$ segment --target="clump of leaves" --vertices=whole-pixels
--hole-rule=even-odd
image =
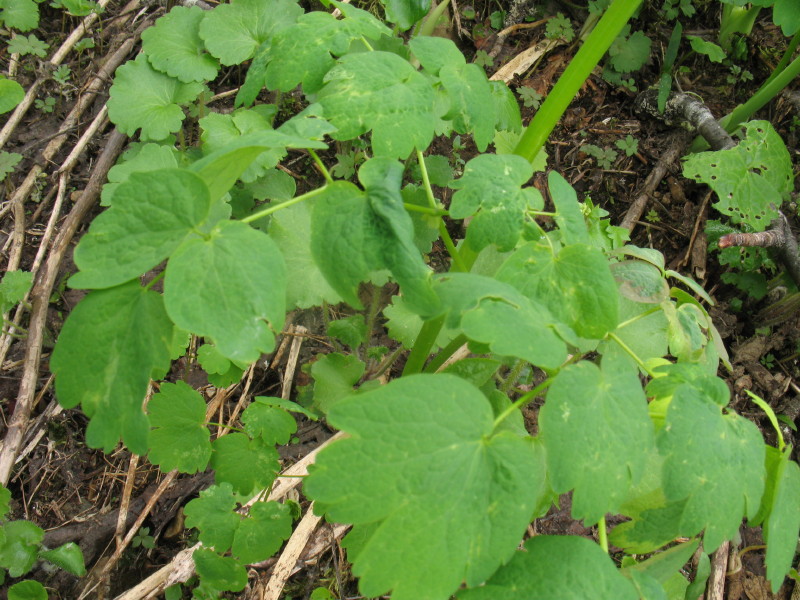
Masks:
[[[629,134],[623,139],[617,140],[615,143],[618,149],[625,153],[625,155],[629,157],[635,155],[638,151],[638,140]]]
[[[567,42],[571,42],[575,38],[575,33],[569,20],[563,14],[559,12],[555,16],[550,18],[546,25],[545,34],[548,39],[562,39]]]
[[[517,88],[517,92],[525,107],[530,108],[538,109],[542,99],[542,95],[538,93],[535,89],[529,86],[522,86]]]
[[[610,169],[618,157],[618,153],[612,149],[608,148],[602,148],[593,144],[585,144],[580,147],[581,152],[594,158],[599,166],[604,169]]]

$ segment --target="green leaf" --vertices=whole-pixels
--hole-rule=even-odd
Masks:
[[[33,283],[33,273],[22,271],[7,271],[0,282],[0,313],[5,313],[15,305],[23,300],[30,290]]]
[[[551,171],[548,175],[548,188],[557,212],[556,221],[564,244],[568,245],[576,243],[590,244],[591,242],[586,224],[578,202],[576,193],[573,187],[556,171]]]
[[[48,600],[48,595],[46,590],[42,584],[36,581],[30,580],[26,580],[15,584],[8,589],[8,600]]]
[[[464,580],[471,586],[483,581],[512,554],[546,486],[542,450],[532,439],[507,432],[493,434],[493,412],[483,393],[458,377],[441,374],[410,376],[363,394],[341,400],[329,410],[329,423],[351,435],[320,452],[315,465],[303,488],[334,521],[359,525],[375,524],[374,530],[353,559],[353,573],[360,577],[360,591],[371,598],[392,591],[393,600],[447,599]]]
[[[438,76],[442,68],[446,66],[457,67],[466,63],[464,56],[458,48],[451,40],[439,37],[431,36],[415,36],[409,42],[409,47],[422,66],[434,76]]]
[[[173,147],[152,143],[146,144],[140,144],[135,154],[129,151],[124,154],[120,162],[110,169],[108,176],[108,182],[103,187],[101,197],[101,206],[108,206],[112,204],[113,196],[120,183],[127,181],[133,172],[150,172],[162,169],[178,168],[179,153]]]
[[[521,296],[515,304],[485,298],[478,307],[465,313],[461,321],[461,327],[465,335],[472,340],[488,344],[493,352],[500,355],[517,357],[542,368],[555,369],[562,365],[567,357],[567,348],[565,343],[556,333],[553,327],[554,319],[547,309]]]
[[[0,0],[0,19],[6,27],[13,28],[22,31],[28,31],[37,27],[39,22],[39,13],[37,3],[33,0]]]
[[[661,271],[652,265],[643,261],[635,260],[625,260],[610,264],[611,270],[616,281],[619,285],[619,291],[622,296],[634,302],[640,303],[659,304],[669,297],[669,287]]]
[[[668,322],[663,311],[659,310],[645,314],[654,308],[652,304],[639,303],[622,296],[619,300],[619,319],[621,327],[614,330],[614,334],[620,338],[641,360],[646,361],[653,358],[661,358],[668,354],[668,341],[667,336]],[[603,353],[605,347],[618,344],[613,340],[604,340],[597,350]]]
[[[709,185],[717,195],[718,201],[712,206],[730,217],[733,223],[746,223],[757,231],[764,231],[777,216],[777,210],[793,189],[794,181],[790,157],[783,141],[768,121],[751,121],[745,125],[744,139],[734,148],[712,152],[704,152],[690,156],[684,163],[683,172],[684,176]]]
[[[131,173],[130,177],[115,190],[114,205],[97,217],[75,250],[74,259],[80,271],[69,280],[73,288],[108,288],[133,279],[157,265],[172,254],[209,213],[210,203],[207,187],[198,176],[186,170],[174,169],[162,169],[145,173]]]
[[[659,451],[664,457],[664,492],[669,501],[688,499],[682,523],[685,528],[684,535],[693,535],[705,528],[704,549],[708,552],[715,550],[724,539],[732,539],[744,516],[752,517],[756,514],[764,487],[764,445],[757,427],[751,422],[730,411],[722,415],[722,407],[689,385],[683,384],[676,389],[667,411],[665,427],[660,431],[657,440]]]
[[[273,555],[281,546],[284,540],[288,539],[292,532],[292,512],[289,505],[275,502],[256,502],[250,507],[248,517],[241,522],[234,536],[232,547],[232,554],[245,564],[255,563],[266,559]]]
[[[0,567],[6,568],[10,577],[19,577],[29,572],[37,560],[39,548],[44,536],[44,531],[33,523],[23,520],[5,522],[2,527],[5,539],[0,547]]]
[[[175,6],[165,15],[157,20],[154,26],[146,29],[142,33],[142,48],[154,68],[180,80],[185,83],[215,80],[219,67],[219,62],[206,52],[199,34],[200,25],[207,13],[198,6]],[[219,9],[231,5],[220,5]]]
[[[528,161],[518,155],[498,155],[486,154],[478,156],[467,163],[461,178],[449,184],[450,188],[455,190],[450,207],[450,217],[457,219],[462,219],[476,214],[468,229],[468,242],[474,250],[478,251],[494,242],[500,251],[511,250],[517,243],[523,228],[524,214],[535,197],[533,193],[520,187],[534,174]]]
[[[269,406],[280,408],[289,412],[293,412],[302,414],[310,420],[314,421],[318,420],[319,415],[295,402],[281,398],[274,397],[258,396],[254,400]]]
[[[0,483],[0,518],[4,518],[10,510],[10,506],[11,492],[4,486]]]
[[[690,42],[692,49],[696,52],[707,56],[711,62],[721,63],[727,57],[725,52],[721,47],[698,36],[692,35],[687,35],[686,37]]]
[[[29,54],[37,56],[41,58],[45,58],[47,49],[50,45],[38,39],[33,33],[27,36],[21,35],[14,35],[8,43],[7,49],[9,53],[17,53],[24,56]]]
[[[413,347],[417,337],[423,324],[423,319],[409,308],[401,296],[394,296],[390,305],[384,309],[383,314],[387,320],[386,325],[389,336],[409,349]],[[445,325],[438,335],[433,349],[443,348],[459,333]]]
[[[232,557],[223,557],[211,550],[200,548],[193,553],[192,557],[198,574],[202,582],[217,591],[228,591],[237,592],[243,590],[247,583],[247,569]]]
[[[55,388],[60,404],[68,409],[82,403],[83,411],[92,419],[87,430],[87,443],[92,447],[101,447],[110,452],[121,436],[133,453],[146,454],[149,425],[141,407],[151,377],[161,378],[170,366],[170,351],[174,326],[167,316],[160,294],[142,289],[136,281],[112,288],[89,293],[70,314],[62,329],[50,361],[50,368],[56,377]]]
[[[609,56],[609,61],[614,70],[620,73],[625,73],[637,70],[643,66],[649,57],[651,45],[651,40],[641,31],[637,31],[629,36],[625,33],[621,34],[611,45],[608,52]]]
[[[797,4],[792,0],[776,0],[773,6],[773,22],[781,27],[782,31],[785,36],[790,36],[795,35],[800,28],[800,14],[797,10]]]
[[[166,270],[164,294],[167,311],[177,326],[201,336],[212,338],[220,352],[229,359],[250,363],[258,359],[262,352],[270,352],[274,348],[275,336],[282,328],[285,316],[286,272],[282,257],[274,242],[265,234],[240,222],[222,221],[204,238],[191,236],[172,254]]]
[[[314,407],[326,414],[335,402],[353,393],[353,387],[360,379],[364,372],[365,364],[353,355],[345,355],[338,353],[331,353],[318,357],[311,367],[311,374],[314,379],[313,401]]]
[[[391,32],[386,26],[368,12],[336,2],[332,2],[344,13],[344,18],[339,20],[329,13],[316,11],[301,15],[295,24],[277,33],[274,38],[270,49],[265,81],[268,88],[288,92],[302,83],[304,94],[314,94],[322,87],[324,75],[336,64],[331,55],[338,57],[348,52],[352,41],[364,37],[374,40],[384,35],[390,36]]]
[[[250,65],[245,76],[245,80],[236,95],[234,103],[235,108],[252,106],[258,95],[265,86],[266,71],[269,58],[269,50],[271,46],[271,41],[267,40],[260,45],[256,50]]]
[[[409,213],[414,226],[414,242],[418,249],[424,254],[430,253],[433,243],[440,237],[439,224],[441,220],[439,216],[419,212],[410,210]],[[426,191],[424,187],[413,184],[408,184],[401,191],[404,203],[429,208],[429,204]],[[427,166],[428,162],[428,158],[433,158],[427,156],[425,161]],[[429,176],[433,176],[429,170]]]
[[[565,367],[555,378],[539,415],[540,436],[547,450],[548,476],[554,491],[560,494],[574,488],[572,515],[592,525],[607,513],[618,513],[622,502],[627,498],[630,487],[636,484],[643,474],[647,453],[654,445],[653,427],[648,415],[647,404],[636,369],[605,360],[599,368],[591,363],[584,361]]]
[[[71,574],[81,577],[86,574],[84,558],[81,548],[75,543],[69,542],[51,550],[43,550],[39,552],[39,556]]]
[[[224,374],[229,370],[232,364],[230,360],[223,356],[215,346],[211,344],[204,344],[197,349],[197,359],[201,366],[207,373],[214,374]]]
[[[199,34],[211,54],[219,58],[222,64],[228,66],[241,63],[252,57],[261,44],[271,39],[275,34],[288,28],[303,14],[303,9],[293,0],[235,0],[231,3],[218,5],[213,11],[205,13],[205,18],[201,21]]]
[[[0,183],[6,179],[7,175],[14,171],[14,169],[18,163],[22,160],[22,155],[15,153],[11,153],[3,151],[0,154]],[[0,87],[2,87],[2,79],[0,79]],[[2,103],[2,99],[0,99],[0,103]],[[0,94],[2,94],[1,89]]]
[[[314,202],[311,224],[311,250],[316,263],[333,289],[351,306],[362,308],[357,292],[358,283],[369,280],[372,273],[387,267],[399,283],[409,306],[418,313],[427,314],[435,311],[437,302],[430,285],[431,272],[414,244],[413,223],[403,207],[399,186],[403,171],[399,164],[381,159],[373,159],[363,165],[359,175],[367,190],[366,195],[349,182],[336,182],[327,186]]]
[[[131,136],[140,128],[142,140],[160,140],[166,138],[169,134],[180,130],[184,115],[180,106],[192,102],[203,89],[203,84],[195,82],[184,83],[152,68],[146,55],[142,53],[135,60],[127,62],[116,70],[113,84],[110,89],[110,98],[108,102],[109,119],[126,135]]]
[[[404,31],[410,28],[427,14],[430,8],[430,0],[383,0],[382,3],[386,13],[386,19],[390,22],[397,24],[400,30]]]
[[[21,85],[15,81],[4,77],[0,77],[0,114],[5,113],[15,108],[24,98],[25,92]]]
[[[699,545],[699,540],[693,540],[693,541],[676,545],[663,552],[655,554],[646,560],[634,564],[623,569],[623,574],[631,574],[635,572],[648,575],[663,585],[684,566],[691,557]]]
[[[158,466],[165,472],[175,469],[188,474],[206,470],[211,454],[210,432],[206,426],[206,404],[200,394],[181,380],[176,383],[162,383],[158,394],[154,395],[147,406],[148,415],[152,428],[149,440],[149,458],[152,463]]]
[[[310,244],[312,223],[311,206],[307,201],[280,210],[273,214],[269,226],[269,233],[285,258],[287,271],[293,275],[287,279],[286,304],[289,309],[298,308],[305,309],[315,306],[320,306],[326,302],[333,305],[337,304],[343,300],[329,284],[312,256],[312,248]]]
[[[773,593],[777,593],[793,563],[800,526],[800,507],[797,502],[800,497],[800,467],[790,459],[792,448],[788,445],[783,452],[771,447],[766,447],[767,487],[759,513],[751,524],[763,523],[763,532],[767,547],[766,558],[767,574],[770,581]]]
[[[267,488],[273,482],[280,467],[278,454],[273,446],[267,445],[259,438],[251,440],[243,433],[231,433],[215,440],[212,445],[213,449],[211,460],[211,466],[215,471],[215,480],[219,483],[230,483],[235,491],[241,494],[247,494],[259,489]]]
[[[554,256],[551,248],[530,243],[519,248],[510,256],[497,273],[497,279],[510,283],[530,299],[547,307],[554,316],[570,327],[581,337],[598,340],[617,327],[619,315],[617,287],[611,272],[608,261],[599,249],[581,244],[566,246]]]
[[[458,600],[515,600],[522,597],[528,600],[585,600],[590,597],[594,600],[638,600],[638,595],[634,587],[617,569],[610,557],[595,543],[587,539],[574,536],[553,536],[541,535],[529,539],[525,544],[525,552],[516,552],[512,560],[502,568],[482,587],[464,590],[458,594]]]
[[[252,438],[260,437],[267,444],[275,444],[282,445],[287,443],[291,437],[297,430],[296,420],[284,409],[272,406],[269,402],[256,398],[244,411],[241,418],[246,433]]]
[[[356,349],[364,343],[367,333],[364,316],[360,314],[356,314],[330,322],[327,328],[327,335],[336,339],[353,349]]]
[[[326,118],[339,129],[331,135],[336,140],[350,140],[372,130],[372,147],[375,155],[404,159],[415,149],[425,150],[432,141],[436,124],[433,90],[427,78],[416,70],[405,60],[390,52],[374,51],[365,53],[347,54],[325,75],[325,85],[318,93],[317,100],[323,107]]]
[[[218,552],[224,553],[231,547],[235,533],[241,518],[234,510],[237,504],[231,484],[226,482],[218,485],[214,485],[199,493],[199,497],[186,504],[185,511],[186,519],[185,523],[187,528],[196,528],[200,531],[198,538],[204,545],[212,547]]]

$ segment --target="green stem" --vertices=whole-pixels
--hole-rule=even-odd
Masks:
[[[608,554],[607,524],[605,516],[600,518],[597,526],[598,528],[598,540],[600,545],[604,552]]]
[[[418,149],[415,149],[417,159],[420,169],[426,195],[430,208],[435,209],[437,208],[437,203],[433,193],[429,176],[422,151]]]
[[[404,347],[400,345],[381,363],[375,372],[371,374],[369,378],[370,380],[379,378],[385,371],[389,369],[404,351]]]
[[[443,326],[446,315],[443,315],[424,322],[416,339],[413,347],[409,355],[403,371],[402,376],[406,376],[419,373],[421,372],[439,333]]]
[[[653,377],[653,373],[630,347],[626,344],[615,334],[615,333],[611,332],[607,334],[607,338],[614,340],[637,364],[642,370],[650,376]]]
[[[636,322],[637,321],[650,315],[661,310],[661,306],[654,306],[654,307],[627,320],[619,324],[617,327],[618,330]]]
[[[508,406],[501,414],[496,417],[493,424],[493,433],[502,422],[517,410],[529,402],[533,400],[553,383],[553,377],[549,377],[543,381],[543,382]]]
[[[536,157],[554,128],[580,88],[589,76],[639,5],[642,0],[613,0],[611,5],[591,32],[541,106],[520,139],[514,152],[532,162]]]
[[[381,295],[381,289],[374,285],[370,284],[371,296],[365,320],[366,330],[366,337],[365,344],[368,347],[372,338],[373,330],[377,316]],[[359,350],[361,351],[364,345]]]
[[[800,74],[800,56],[798,56],[773,79],[769,80],[746,102],[737,106],[731,113],[720,120],[720,124],[731,134],[742,122],[749,118],[769,102],[776,96]],[[698,152],[708,148],[708,143],[699,135],[690,147],[689,152]]]
[[[443,0],[433,9],[432,9],[423,22],[414,36],[431,36],[440,17],[443,15],[449,4],[448,0]]]
[[[333,179],[330,173],[327,168],[313,149],[307,149],[310,155],[323,175],[325,179],[328,184],[333,183]]]
[[[469,272],[470,268],[462,259],[460,251],[456,247],[448,231],[445,222],[440,219],[439,226],[439,232],[445,246],[453,261],[451,268],[451,271],[460,272]]]
[[[413,212],[417,212],[434,216],[445,216],[449,214],[447,210],[436,208],[432,208],[408,203],[404,203],[404,207],[409,211]]]
[[[517,360],[517,361],[506,379],[503,383],[500,389],[503,393],[507,394],[517,380],[524,366],[527,364],[526,361],[521,360]]]
[[[249,223],[269,215],[279,210],[293,205],[321,194],[327,189],[326,185],[281,203],[273,204],[262,210],[241,219],[242,222]]]
[[[425,368],[425,372],[434,373],[439,370],[443,364],[445,364],[450,357],[454,355],[456,351],[467,342],[467,337],[462,334],[456,337],[433,358],[431,360]]]
[[[159,281],[164,278],[165,274],[165,271],[162,271],[156,275],[149,283],[145,285],[145,290],[149,290]]]
[[[763,85],[768,84],[784,70],[791,60],[794,53],[800,43],[800,30],[797,31],[790,41],[781,59]]]

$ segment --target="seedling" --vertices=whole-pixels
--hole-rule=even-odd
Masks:
[[[45,113],[52,113],[55,107],[56,99],[49,96],[43,99],[36,99],[34,103],[35,107]]]
[[[548,20],[546,27],[545,34],[548,39],[562,39],[567,42],[571,42],[575,37],[575,33],[569,20],[560,12]]]
[[[517,92],[525,107],[530,108],[538,109],[542,99],[542,95],[537,92],[534,88],[527,86],[517,87]]]
[[[618,157],[618,153],[612,149],[608,148],[601,148],[593,144],[583,144],[580,149],[583,153],[596,159],[598,166],[604,169],[610,169]]]
[[[616,140],[615,145],[629,157],[635,155],[638,151],[638,140],[629,134],[624,139]]]

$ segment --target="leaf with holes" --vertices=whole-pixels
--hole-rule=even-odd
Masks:
[[[684,163],[683,172],[684,176],[709,185],[717,195],[718,201],[712,206],[730,217],[733,223],[745,223],[757,231],[764,231],[778,215],[777,211],[793,190],[794,180],[790,156],[783,141],[768,121],[751,121],[745,125],[744,137],[737,146],[729,149],[692,155]]]

